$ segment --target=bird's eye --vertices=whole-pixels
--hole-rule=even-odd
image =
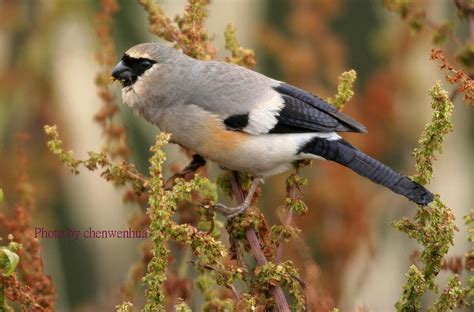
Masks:
[[[144,60],[140,61],[140,66],[141,68],[147,70],[145,69],[149,69],[152,65],[152,63],[148,60]]]

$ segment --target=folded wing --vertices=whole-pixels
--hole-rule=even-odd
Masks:
[[[286,84],[281,83],[273,88],[281,95],[284,100],[284,106],[277,117],[278,121],[277,125],[269,132],[274,133],[301,132],[308,132],[312,131],[321,132],[367,132],[365,126],[346,115],[340,112],[322,99],[303,90]]]
[[[235,65],[216,62],[203,62],[201,70],[197,71],[198,77],[190,103],[200,106],[204,109],[218,116],[229,130],[241,131],[255,135],[271,133],[337,132],[366,132],[366,127],[336,109],[317,96],[303,90],[269,78],[256,72]]]

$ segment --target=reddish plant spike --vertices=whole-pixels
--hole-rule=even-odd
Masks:
[[[94,117],[95,121],[99,123],[106,138],[105,149],[113,158],[119,157],[123,159],[128,159],[129,153],[129,149],[126,140],[126,132],[124,127],[117,120],[117,115],[120,110],[119,106],[115,103],[115,99],[109,88],[109,77],[112,67],[116,60],[115,44],[111,35],[111,23],[114,13],[120,9],[116,0],[102,0],[101,10],[97,15],[97,27],[96,31],[100,44],[100,49],[97,55],[97,60],[100,66],[101,70],[97,75],[96,84],[98,88],[98,94],[103,103],[101,107]]]
[[[458,84],[457,88],[460,93],[463,93],[463,100],[469,104],[474,105],[474,81],[464,72],[460,70],[455,69],[449,62],[447,58],[440,49],[432,49],[430,59],[434,60],[438,60],[441,62],[440,69],[447,71],[446,76],[446,80],[451,84]]]

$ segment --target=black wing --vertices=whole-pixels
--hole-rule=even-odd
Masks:
[[[320,98],[310,93],[298,88],[282,83],[273,88],[283,97],[285,106],[280,112],[278,118],[278,123],[269,133],[307,132],[309,131],[328,132],[338,131],[343,132],[354,132],[367,133],[366,127],[344,114],[340,112],[332,106]]]

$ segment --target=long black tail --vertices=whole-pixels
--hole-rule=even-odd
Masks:
[[[357,173],[368,178],[372,181],[388,188],[394,192],[402,195],[420,205],[428,205],[433,199],[433,194],[417,183],[400,174],[378,161],[365,154],[344,140],[328,140],[320,138],[314,138],[300,149],[300,153],[308,153],[322,157],[328,160],[334,161],[350,168]]]

